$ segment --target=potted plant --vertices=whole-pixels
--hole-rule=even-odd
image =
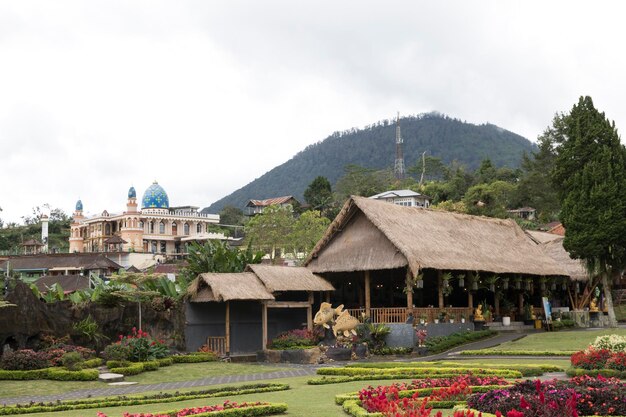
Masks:
[[[532,311],[532,308],[530,304],[525,304],[524,307],[524,324],[527,325],[533,325],[534,323]]]
[[[447,312],[445,310],[441,310],[438,317],[439,318],[439,322],[444,323],[445,323],[447,316]]]
[[[466,319],[466,315],[467,314],[463,313],[461,315],[461,323],[465,323]]]
[[[422,326],[423,325],[427,322],[427,318],[426,314],[421,314],[419,318],[419,322]]]

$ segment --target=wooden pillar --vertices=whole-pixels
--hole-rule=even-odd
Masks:
[[[438,305],[440,309],[445,307],[444,303],[443,284],[442,276],[443,274],[441,270],[438,270],[437,273],[438,293]]]
[[[365,298],[365,312],[366,316],[371,318],[371,280],[370,271],[365,271],[364,276]]]
[[[314,299],[313,292],[309,291],[308,294],[308,301],[309,305],[307,308],[307,327],[308,331],[313,329],[313,316],[312,305],[314,301]]]
[[[325,301],[328,303],[330,303],[331,299],[331,293],[330,291],[326,291],[325,294]]]
[[[473,309],[473,294],[470,287],[470,289],[467,290],[468,300],[468,307]]]
[[[413,289],[411,272],[409,268],[407,266],[407,270],[405,282],[406,287],[407,303],[407,307],[409,310],[409,312],[412,312],[413,306]]]
[[[226,303],[225,324],[225,345],[226,355],[230,357],[230,303],[228,300]]]
[[[523,317],[524,313],[524,302],[523,293],[521,290],[518,294],[518,307],[520,316]]]
[[[497,316],[501,315],[500,314],[500,300],[497,294],[497,293],[494,292],[494,314]]]
[[[265,350],[267,349],[268,336],[267,315],[267,302],[263,300],[262,305],[262,349]]]

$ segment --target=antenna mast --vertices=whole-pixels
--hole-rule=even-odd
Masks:
[[[398,112],[396,124],[396,157],[394,167],[394,174],[397,180],[401,180],[405,178],[405,168],[404,164],[403,151],[402,147],[403,141],[401,134],[401,130],[399,122],[399,112]]]

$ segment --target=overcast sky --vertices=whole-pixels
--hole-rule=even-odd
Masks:
[[[626,56],[623,45],[626,35],[625,2],[466,1],[231,1],[15,1],[0,1],[0,203],[2,220],[15,221],[43,203],[71,213],[79,196],[89,214],[124,211],[127,189],[134,184],[140,197],[155,178],[169,192],[170,204],[206,206],[254,179],[335,131],[366,125],[396,114],[415,114],[434,110],[474,123],[491,122],[535,141],[557,111],[568,111],[581,95],[592,95],[596,106],[626,130]]]

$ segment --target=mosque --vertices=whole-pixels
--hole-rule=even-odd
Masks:
[[[145,192],[141,201],[141,209],[138,211],[137,196],[134,186],[129,189],[126,210],[121,214],[111,214],[105,210],[99,215],[87,218],[83,214],[83,204],[81,200],[76,203],[69,241],[70,253],[77,252],[129,252],[171,255],[185,252],[186,242],[226,238],[223,234],[211,232],[212,226],[219,223],[219,215],[199,213],[198,207],[190,206],[170,207],[167,192],[155,181]]]

